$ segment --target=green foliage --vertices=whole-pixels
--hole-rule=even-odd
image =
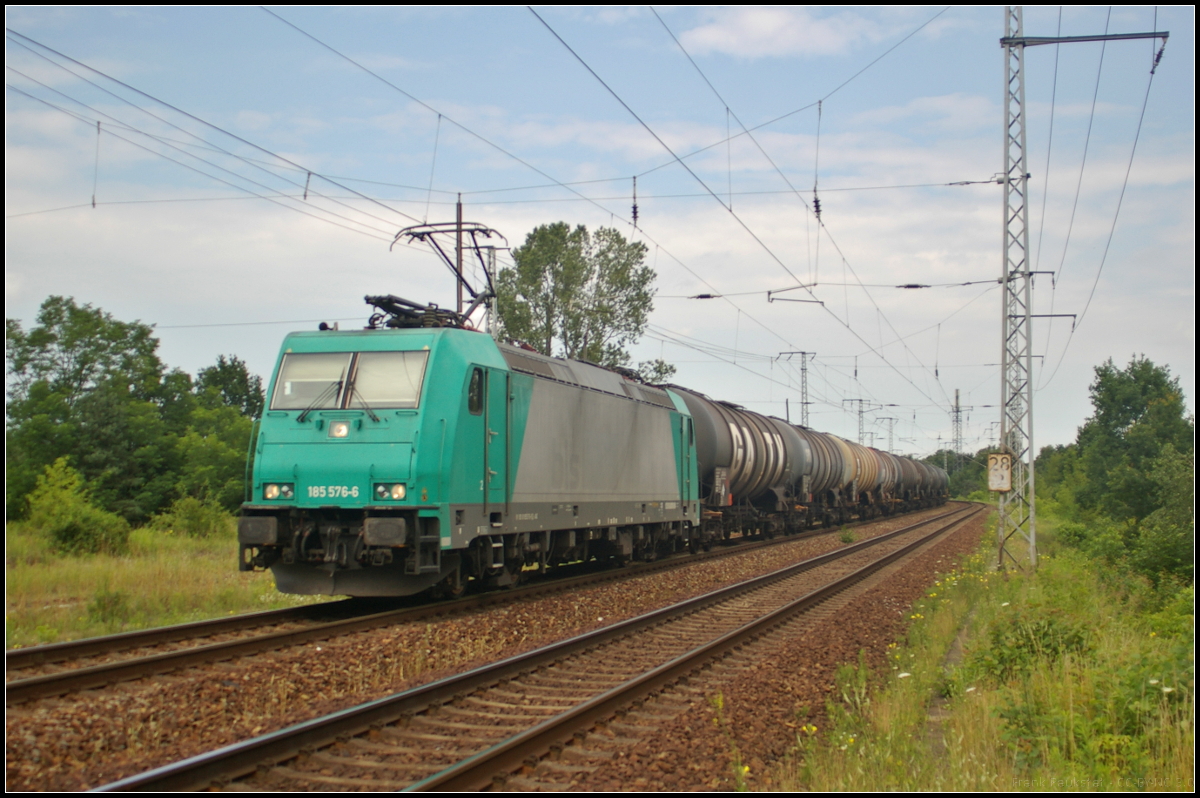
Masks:
[[[9,398],[18,403],[27,400],[35,383],[43,383],[70,406],[100,384],[114,379],[127,383],[134,394],[143,399],[158,398],[163,366],[156,353],[158,342],[152,336],[152,328],[139,322],[127,323],[115,320],[111,315],[89,305],[79,306],[70,298],[51,296],[42,304],[37,318],[38,326],[25,333],[18,321],[6,318],[6,364],[10,381]]]
[[[855,542],[855,537],[854,532],[845,526],[843,526],[840,531],[839,537],[839,541],[844,544],[850,544]]]
[[[527,342],[546,354],[590,361],[607,367],[622,366],[631,360],[626,348],[642,334],[651,310],[655,272],[644,264],[646,245],[628,241],[615,229],[601,227],[592,235],[581,225],[572,230],[566,222],[536,227],[526,238],[525,244],[512,252],[516,267],[501,270],[496,281],[497,301],[502,336]]]
[[[1133,553],[1133,560],[1136,567],[1157,583],[1162,577],[1167,576],[1194,583],[1194,490],[1195,486],[1194,457],[1178,453],[1169,444],[1152,464],[1150,478],[1157,494],[1158,508],[1149,514],[1140,525]]]
[[[261,416],[265,398],[262,378],[256,375],[251,375],[243,361],[231,354],[228,359],[223,355],[219,355],[215,366],[200,369],[197,373],[195,389],[204,404],[208,406],[223,406],[235,409],[248,418],[257,418]]]
[[[1111,359],[1097,368],[1091,392],[1094,413],[1079,431],[1076,444],[1043,448],[1037,460],[1037,493],[1043,507],[1069,520],[1059,531],[1060,542],[1112,563],[1123,561],[1157,585],[1164,579],[1194,582],[1194,418],[1186,415],[1180,385],[1167,369],[1138,356],[1124,369],[1116,369]]]
[[[1194,585],[1190,585],[1177,591],[1163,602],[1162,606],[1147,614],[1145,619],[1154,636],[1166,638],[1186,638],[1194,636],[1195,608]]]
[[[1064,522],[1058,529],[1058,540],[1066,545],[1079,549],[1092,557],[1104,560],[1111,564],[1118,562],[1124,558],[1128,550],[1128,542],[1136,532],[1136,527],[1130,523],[1121,524],[1102,516],[1092,518],[1085,522]]]
[[[61,297],[50,297],[42,304],[35,326],[26,332],[17,320],[6,319],[6,362],[9,401],[6,408],[6,508],[9,519],[24,518],[40,475],[60,458],[68,457],[87,483],[92,505],[136,523],[143,523],[179,496],[211,496],[230,510],[242,501],[251,416],[261,412],[263,397],[261,379],[250,374],[237,356],[219,357],[215,366],[201,370],[195,387],[187,373],[167,369],[157,355],[158,343],[147,324],[119,322],[102,310]]]
[[[638,364],[637,370],[640,377],[644,382],[657,385],[668,382],[676,373],[676,367],[661,359],[656,359],[651,361],[643,361]]]
[[[178,439],[177,450],[179,464],[175,486],[179,494],[189,497],[211,497],[219,505],[229,511],[237,510],[244,497],[244,485],[247,452],[254,422],[229,405],[211,408],[198,407],[192,414],[191,427]]]
[[[940,450],[929,456],[923,458],[923,462],[945,469],[949,476],[949,494],[954,497],[966,497],[973,493],[981,491],[987,493],[987,481],[986,472],[987,456],[992,450],[984,448],[970,456],[958,454],[949,449]],[[983,501],[993,500],[990,496]]]
[[[984,610],[994,615],[956,678],[992,689],[992,714],[1000,723],[997,733],[1018,773],[1040,772],[1081,779],[1143,779],[1179,754],[1177,747],[1192,745],[1187,737],[1194,723],[1194,633],[1191,588],[1180,590],[1181,600],[1171,600],[1158,613],[1145,613],[1146,595],[1127,580],[1124,563],[1109,564],[1075,551],[1045,560],[1036,580],[1016,578],[1002,594],[1009,600]]]
[[[128,548],[118,555],[101,553],[81,557],[53,551],[48,540],[26,522],[7,525],[6,534],[6,643],[9,648],[91,637],[123,630],[160,626],[320,601],[322,597],[280,595],[269,572],[240,574],[231,564],[232,522],[228,533],[199,538],[188,534],[167,534],[149,525],[130,531]]]
[[[989,625],[986,633],[987,645],[973,652],[971,665],[977,672],[1002,681],[1029,670],[1040,660],[1052,661],[1069,652],[1085,652],[1089,645],[1087,630],[1060,611],[1036,606],[1016,609],[997,618]]]
[[[167,511],[154,518],[150,527],[161,532],[176,533],[196,537],[230,536],[234,529],[234,519],[217,501],[210,499],[201,499],[190,496],[185,496],[176,500]]]
[[[1177,452],[1193,452],[1194,422],[1186,417],[1180,385],[1166,368],[1156,366],[1144,358],[1134,358],[1124,370],[1118,370],[1110,360],[1096,368],[1096,377],[1090,390],[1095,413],[1078,432],[1079,466],[1087,480],[1077,486],[1076,497],[1082,507],[1100,511],[1111,517],[1143,519],[1157,508],[1150,465],[1166,445],[1172,445]]]
[[[68,553],[117,553],[126,549],[130,528],[128,523],[121,517],[97,508],[91,503],[86,485],[81,475],[69,465],[66,458],[60,458],[38,478],[36,488],[29,497],[29,525],[48,537],[57,550]]]

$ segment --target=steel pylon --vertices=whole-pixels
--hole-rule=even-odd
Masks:
[[[1004,194],[1002,333],[1001,428],[1001,451],[1012,455],[1011,491],[1000,493],[998,533],[1000,565],[1007,559],[1019,564],[1011,548],[1014,537],[1027,543],[1030,568],[1037,566],[1034,481],[1031,314],[1031,265],[1029,260],[1028,187],[1029,174],[1026,163],[1026,120],[1022,8],[1009,6],[1005,10],[1005,38],[1003,42],[1005,63]]]

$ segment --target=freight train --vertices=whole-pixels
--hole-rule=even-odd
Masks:
[[[591,559],[642,560],[740,535],[771,536],[931,506],[947,500],[948,477],[938,468],[758,414],[678,386],[645,384],[635,374],[542,355],[468,328],[459,315],[388,296],[367,299],[390,312],[373,315],[369,328],[291,333],[282,346],[254,447],[253,476],[238,526],[240,570],[271,569],[281,592],[356,596],[459,595],[471,584],[497,588],[517,583],[525,571]]]

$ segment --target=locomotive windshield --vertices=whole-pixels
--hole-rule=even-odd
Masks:
[[[417,408],[428,355],[427,351],[404,352],[316,353],[289,353],[284,356],[270,406],[271,410],[306,410],[348,408]]]

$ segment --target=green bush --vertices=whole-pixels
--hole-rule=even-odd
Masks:
[[[1141,522],[1133,548],[1133,565],[1157,585],[1166,577],[1189,583],[1194,583],[1194,537],[1195,531],[1194,508],[1194,453],[1181,454],[1168,445],[1154,462],[1151,474],[1159,499],[1159,507]]]
[[[57,459],[37,480],[37,486],[29,497],[29,526],[48,537],[55,549],[67,553],[121,553],[126,549],[130,530],[129,523],[119,516],[100,509],[93,505],[86,483],[78,471],[70,467],[66,457]]]
[[[234,528],[233,517],[216,501],[210,498],[200,499],[188,496],[176,500],[167,511],[155,517],[150,525],[157,531],[178,533],[194,537],[213,537],[231,534]]]
[[[979,671],[999,681],[1003,681],[1028,670],[1039,660],[1053,661],[1067,653],[1086,652],[1089,647],[1089,637],[1086,629],[1058,610],[1032,607],[1016,608],[991,622],[986,633],[988,646],[973,653],[970,664]]]

